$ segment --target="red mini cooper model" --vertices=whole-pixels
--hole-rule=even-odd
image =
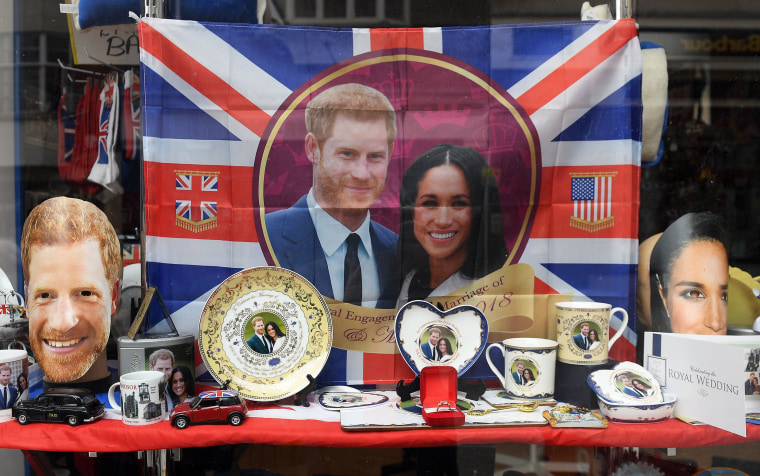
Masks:
[[[230,390],[203,391],[190,402],[183,402],[173,408],[170,413],[170,420],[178,429],[185,429],[192,423],[214,423],[225,422],[235,426],[241,425],[246,417],[247,407],[237,392]]]

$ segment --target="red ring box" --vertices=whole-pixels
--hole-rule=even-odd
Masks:
[[[465,421],[465,414],[456,407],[457,395],[457,372],[454,367],[446,366],[427,366],[420,371],[420,394],[422,406],[422,415],[426,423],[431,426],[454,426],[463,425]]]

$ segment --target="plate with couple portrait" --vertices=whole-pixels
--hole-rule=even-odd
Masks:
[[[399,309],[395,322],[395,335],[397,344],[404,359],[414,372],[419,374],[424,367],[447,365],[455,368],[459,377],[473,365],[484,350],[488,333],[488,324],[484,314],[476,307],[465,305],[455,307],[443,312],[426,301],[416,300],[407,303]]]
[[[322,296],[311,283],[297,273],[279,267],[257,267],[241,271],[224,280],[208,298],[200,318],[198,340],[201,356],[208,370],[219,383],[237,391],[245,398],[256,401],[274,401],[293,395],[305,388],[310,382],[309,376],[316,378],[326,363],[332,344],[333,330],[330,312]]]

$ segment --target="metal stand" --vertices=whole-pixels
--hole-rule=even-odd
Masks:
[[[307,374],[307,379],[309,380],[309,384],[302,390],[296,394],[294,401],[294,405],[299,405],[304,407],[308,407],[311,405],[308,401],[308,394],[317,389],[317,385],[316,380],[311,374]]]
[[[168,15],[170,7],[170,0],[144,0],[142,13],[141,17],[160,18],[168,18]]]

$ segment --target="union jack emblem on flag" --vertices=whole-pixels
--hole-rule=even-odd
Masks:
[[[187,230],[197,233],[217,227],[217,208],[216,193],[218,189],[218,173],[187,171],[176,171],[176,189],[178,196],[175,201],[176,217],[176,225]]]
[[[10,306],[6,304],[2,304],[4,305],[0,305],[0,314],[9,314],[11,310]]]
[[[608,173],[571,173],[571,199],[573,203],[573,214],[570,220],[570,226],[589,232],[594,232],[614,226],[614,217],[611,210],[612,198],[612,180],[616,173],[610,172]]]

